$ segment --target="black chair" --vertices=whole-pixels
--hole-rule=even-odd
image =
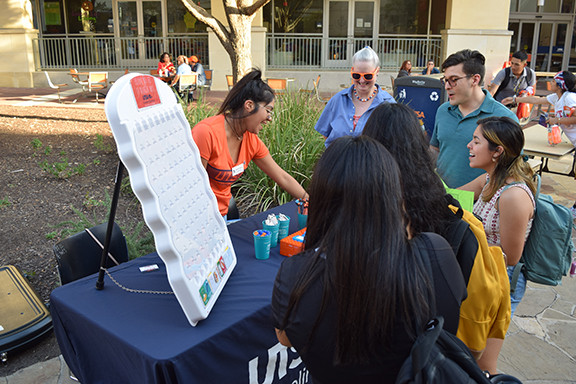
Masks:
[[[234,197],[231,197],[229,204],[227,216],[228,221],[232,220],[236,220],[240,219],[240,217],[238,209],[235,202]]]
[[[83,277],[99,272],[102,252],[105,242],[107,227],[108,223],[104,223],[71,236],[55,244],[53,248],[56,257],[58,270],[61,284],[63,285]],[[119,226],[115,222],[114,225],[109,250],[109,256],[106,263],[106,268],[128,261],[128,251],[125,238]],[[90,234],[91,232],[98,241],[98,243]],[[114,261],[110,256],[114,257]]]

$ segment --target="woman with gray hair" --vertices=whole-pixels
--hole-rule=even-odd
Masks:
[[[328,147],[332,141],[343,136],[358,136],[362,133],[364,126],[374,109],[383,102],[395,103],[393,97],[382,89],[376,82],[380,67],[379,57],[373,49],[367,46],[356,53],[353,58],[351,71],[352,83],[351,87],[341,91],[331,98],[315,126],[316,130],[325,138],[325,146]]]

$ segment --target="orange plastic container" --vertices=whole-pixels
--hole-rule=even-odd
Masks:
[[[304,249],[304,242],[293,239],[298,236],[303,236],[306,231],[306,227],[280,240],[280,253],[281,255],[289,257],[298,253],[302,252]]]

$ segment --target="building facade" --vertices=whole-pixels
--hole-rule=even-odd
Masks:
[[[478,49],[487,57],[488,77],[498,71],[511,52],[524,49],[530,56],[530,66],[538,71],[576,70],[575,0],[544,0],[544,5],[538,6],[539,0],[404,0],[272,0],[257,13],[252,24],[252,51],[253,65],[262,68],[269,77],[295,77],[301,85],[323,73],[323,89],[330,90],[338,87],[349,70],[354,52],[368,44],[379,54],[383,73],[395,75],[403,60],[411,60],[414,67],[423,67],[429,58],[439,64],[449,54],[463,48]],[[98,69],[122,73],[126,68],[143,72],[156,67],[161,52],[168,52],[174,57],[180,54],[198,56],[203,64],[214,71],[213,89],[227,89],[224,75],[231,73],[229,58],[213,32],[189,13],[180,0],[0,0],[8,6],[0,16],[1,52],[9,61],[0,70],[0,86],[13,87],[45,86],[40,71],[47,70],[54,76],[73,68],[84,70]],[[226,25],[222,1],[200,0],[198,4]]]

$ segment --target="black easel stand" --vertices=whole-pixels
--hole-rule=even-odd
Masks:
[[[115,186],[109,217],[105,241],[103,250],[101,258],[101,261],[98,279],[96,285],[96,290],[102,290],[104,287],[104,277],[106,261],[107,260],[110,244],[115,218],[116,211],[121,187],[123,171],[124,169],[123,163],[120,160],[117,167],[116,181],[115,179]]]

